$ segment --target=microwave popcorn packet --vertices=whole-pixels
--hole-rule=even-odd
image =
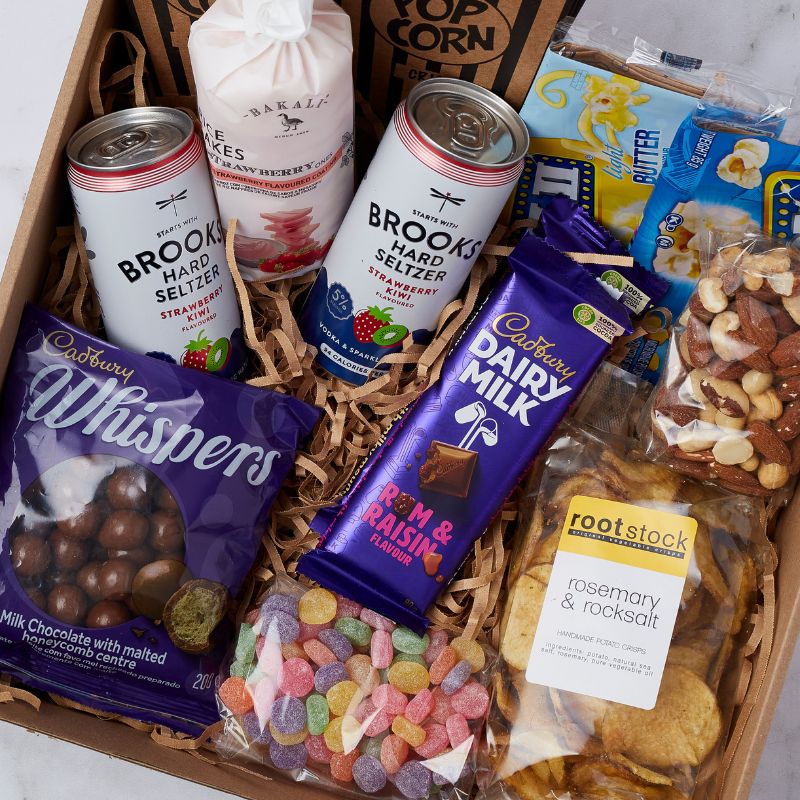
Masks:
[[[319,411],[289,396],[248,387],[119,349],[31,305],[24,312],[5,385],[0,426],[0,586],[0,669],[33,688],[56,693],[102,712],[111,712],[195,734],[218,719],[213,685],[232,630],[225,615],[254,561],[269,508],[295,458],[295,454],[318,419]]]
[[[656,800],[680,800],[693,796],[698,784],[712,779],[738,697],[739,672],[761,578],[774,568],[774,555],[765,536],[763,501],[697,483],[625,449],[625,440],[604,437],[567,423],[545,457],[541,481],[527,501],[533,507],[511,558],[510,590],[500,631],[500,661],[487,731],[490,772],[484,785],[485,797],[536,800],[567,796],[575,800],[626,796]]]
[[[420,636],[356,602],[318,587],[309,589],[284,576],[276,578],[265,597],[245,614],[235,647],[218,679],[217,698],[224,727],[214,744],[224,758],[268,765],[299,781],[312,780],[330,788],[368,796],[417,800],[437,791],[444,800],[467,800],[475,779],[478,746],[489,705],[488,683],[496,660],[495,654],[475,641],[435,628]]]
[[[529,232],[509,256],[510,271],[491,292],[446,359],[441,378],[404,412],[371,454],[338,504],[318,512],[311,525],[321,536],[317,548],[299,558],[298,572],[334,591],[359,602],[422,634],[428,623],[424,615],[502,505],[611,348],[614,338],[630,330],[627,310],[609,296],[582,267]]]

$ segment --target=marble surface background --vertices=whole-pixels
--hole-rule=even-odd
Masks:
[[[86,0],[0,0],[0,235],[0,273],[5,261]],[[665,49],[719,63],[739,64],[765,77],[766,84],[791,91],[800,76],[800,0],[673,0],[668,4],[654,0],[588,0],[580,16],[603,19],[618,24]],[[0,722],[0,799],[5,800],[102,800],[143,800],[157,796],[185,800],[222,800],[230,796]],[[800,650],[794,659],[751,796],[753,800],[796,800],[800,783],[800,714]]]

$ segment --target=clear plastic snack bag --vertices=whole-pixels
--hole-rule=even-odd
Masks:
[[[232,658],[218,680],[217,698],[225,729],[215,745],[223,757],[269,765],[298,781],[309,781],[341,791],[370,796],[418,800],[438,791],[441,797],[462,800],[469,797],[474,780],[478,744],[489,705],[487,685],[497,658],[475,641],[432,628],[423,637],[358,604],[319,587],[309,589],[285,576],[277,577],[265,598],[245,615]]]
[[[712,480],[732,491],[771,498],[774,505],[787,498],[795,476],[800,469],[800,257],[793,249],[762,235],[752,235],[732,244],[712,245],[710,262],[672,333],[666,367],[639,426],[649,456],[668,460],[673,468],[701,480]]]
[[[520,535],[511,561],[510,588],[502,623],[499,667],[487,730],[489,773],[484,790],[487,797],[586,800],[687,800],[701,783],[713,780],[734,707],[742,701],[741,662],[762,575],[773,570],[773,555],[764,533],[763,505],[760,499],[724,493],[712,486],[699,484],[625,449],[625,443],[567,425],[546,456],[540,485],[528,499],[535,507]]]

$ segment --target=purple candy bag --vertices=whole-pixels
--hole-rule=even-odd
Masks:
[[[95,708],[194,733],[218,718],[213,684],[232,632],[224,614],[230,597],[236,595],[253,562],[269,508],[302,443],[319,417],[319,411],[293,398],[226,381],[119,349],[31,305],[25,310],[6,381],[2,408],[0,462],[0,669],[35,688],[55,692]]]
[[[439,381],[415,402],[388,433],[385,443],[374,451],[339,505],[319,511],[311,526],[322,535],[317,548],[299,559],[298,572],[419,632],[428,625],[424,613],[458,569],[475,541],[484,531],[608,351],[615,336],[630,331],[628,315],[581,266],[528,233],[509,257],[512,269],[493,290],[448,357]]]

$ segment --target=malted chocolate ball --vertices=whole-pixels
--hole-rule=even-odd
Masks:
[[[168,488],[164,484],[160,484],[156,492],[156,503],[162,510],[174,513],[178,513],[179,509],[178,505],[174,497]]]
[[[93,602],[102,599],[102,591],[100,587],[99,575],[102,563],[97,561],[93,561],[84,565],[77,574],[76,578],[76,582],[79,587]]]
[[[45,517],[38,514],[31,509],[27,509],[24,513],[16,518],[12,524],[11,529],[14,535],[25,533],[43,538],[48,536],[54,528],[53,522]]]
[[[78,625],[82,622],[87,610],[88,602],[85,594],[75,585],[66,584],[57,586],[51,590],[47,599],[47,613],[52,617],[67,625]]]
[[[108,628],[123,624],[131,619],[131,615],[126,606],[122,603],[109,600],[103,600],[92,607],[87,614],[85,625],[89,628]]]
[[[31,601],[41,610],[46,610],[47,604],[47,599],[43,592],[39,589],[34,587],[25,587],[25,591]]]
[[[179,560],[163,559],[143,566],[137,573],[133,581],[131,602],[133,607],[138,614],[154,620],[161,619],[166,603],[170,598],[191,575],[183,562]]]
[[[145,542],[149,531],[149,523],[145,516],[135,511],[129,510],[119,510],[113,512],[108,516],[103,524],[98,537],[100,544],[109,549],[130,549],[137,548]]]
[[[132,583],[137,571],[137,566],[126,559],[111,559],[102,565],[98,574],[98,586],[102,598],[109,600],[124,600],[131,592]]]
[[[109,549],[107,552],[109,559],[119,558],[123,558],[131,561],[138,566],[142,566],[154,560],[156,556],[153,550],[147,545],[143,545],[133,549]]]
[[[47,541],[35,535],[23,533],[15,537],[11,544],[11,559],[12,567],[17,575],[24,577],[29,577],[43,573],[49,566],[51,562],[51,549]]]
[[[157,510],[151,517],[150,544],[157,552],[165,553],[181,552],[184,546],[184,529],[182,521],[178,515]]]
[[[106,495],[111,506],[117,509],[122,509],[142,511],[148,508],[150,504],[149,480],[147,474],[142,468],[135,466],[118,468],[109,479],[106,486]]]
[[[93,502],[86,505],[80,510],[72,516],[62,519],[57,520],[58,529],[65,534],[75,539],[85,540],[89,539],[95,535],[101,523],[103,516],[101,506],[97,503]]]
[[[75,583],[76,576],[73,571],[63,570],[53,570],[47,573],[45,582],[48,588],[51,589],[56,586]]]
[[[86,561],[89,554],[89,546],[87,542],[73,538],[58,530],[50,538],[50,544],[52,552],[53,563],[58,569],[66,571],[77,571]]]

